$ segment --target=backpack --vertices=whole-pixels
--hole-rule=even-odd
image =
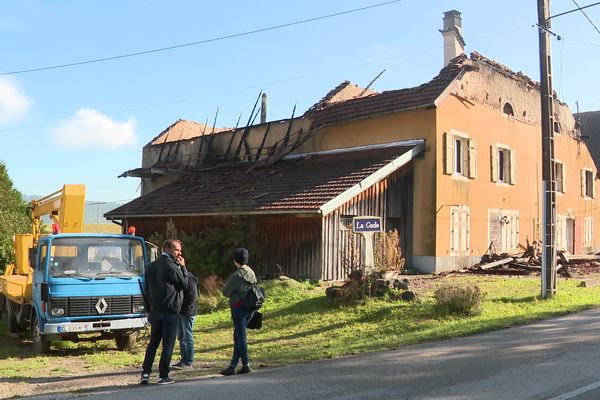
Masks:
[[[264,290],[255,284],[252,284],[247,293],[244,299],[244,307],[248,310],[252,311],[257,310],[261,308],[264,302],[266,296]]]

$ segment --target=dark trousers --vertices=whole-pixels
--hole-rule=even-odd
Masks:
[[[242,307],[237,307],[235,308],[231,308],[231,312],[234,328],[234,350],[230,366],[234,368],[236,367],[240,359],[241,359],[243,366],[249,366],[249,363],[247,347],[247,337],[246,333],[247,329],[247,325],[255,311],[249,311]]]
[[[179,315],[174,313],[163,313],[157,312],[152,314],[150,318],[151,328],[151,336],[147,347],[143,364],[143,373],[151,374],[151,372],[157,350],[162,340],[162,350],[159,365],[159,377],[162,378],[168,377],[170,369],[170,365],[178,329]]]

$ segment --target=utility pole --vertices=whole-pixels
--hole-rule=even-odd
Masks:
[[[556,292],[556,187],[554,163],[554,135],[553,96],[551,66],[551,60],[549,0],[537,0],[538,10],[539,48],[541,80],[541,117],[542,139],[542,178],[543,204],[543,237],[541,287],[542,285],[541,295],[543,299],[551,298]]]

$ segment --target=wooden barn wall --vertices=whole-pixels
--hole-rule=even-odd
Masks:
[[[243,223],[249,220],[255,220],[257,233],[264,243],[262,247],[263,254],[260,265],[249,262],[260,276],[277,276],[283,273],[291,277],[320,279],[322,274],[320,269],[321,261],[321,216],[315,216],[275,215],[273,216],[251,216],[234,218],[230,217],[175,217],[153,218],[129,218],[126,224],[135,226],[137,235],[147,238],[156,233],[165,234],[168,223],[172,222],[176,228],[178,232],[195,233],[201,233],[215,227],[225,227]]]
[[[320,279],[329,280],[344,280],[350,271],[350,267],[357,262],[362,263],[364,259],[364,247],[362,236],[352,232],[351,225],[346,224],[352,216],[382,216],[383,229],[387,231],[393,229],[399,230],[402,250],[411,248],[412,216],[412,167],[408,165],[353,198],[323,218],[322,228],[323,232],[323,275]]]

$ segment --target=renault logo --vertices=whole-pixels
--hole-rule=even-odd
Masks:
[[[105,299],[104,298],[100,298],[95,305],[95,307],[99,314],[104,314],[108,307],[108,305]]]

